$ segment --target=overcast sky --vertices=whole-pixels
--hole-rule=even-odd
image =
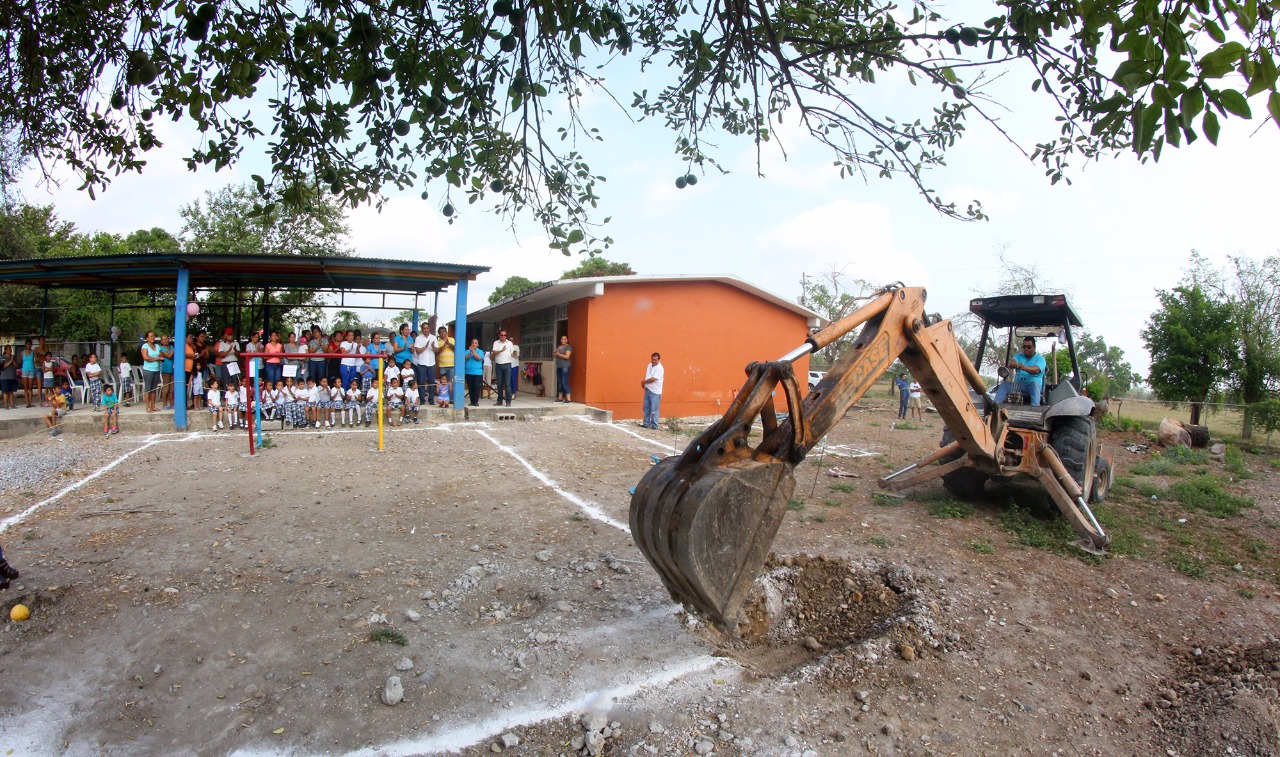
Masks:
[[[1253,122],[1226,121],[1218,148],[1202,139],[1190,148],[1165,151],[1160,163],[1140,165],[1130,154],[1072,168],[1073,185],[1051,186],[1042,169],[977,121],[943,167],[929,174],[930,185],[961,205],[980,199],[992,220],[968,224],[944,218],[931,209],[905,180],[839,179],[829,154],[788,126],[779,131],[789,153],[786,160],[772,146],[763,154],[765,178],[757,178],[754,145],[722,137],[717,156],[730,173],[703,172],[696,187],[677,189],[673,180],[687,170],[671,151],[672,138],[656,123],[631,123],[604,97],[589,97],[583,115],[602,126],[605,142],[584,147],[595,171],[606,175],[598,218],[613,217],[607,231],[617,242],[604,255],[646,274],[733,274],[788,298],[799,297],[801,277],[837,269],[877,284],[897,281],[929,287],[929,310],[949,315],[966,310],[969,298],[990,289],[999,275],[996,252],[1041,271],[1048,290],[1067,290],[1090,331],[1123,348],[1136,369],[1145,373],[1148,361],[1138,332],[1156,305],[1154,291],[1175,286],[1193,248],[1219,264],[1232,254],[1261,257],[1274,253],[1275,176],[1280,175],[1280,146],[1275,125],[1256,116]],[[443,187],[433,187],[431,200],[421,201],[418,189],[392,196],[380,212],[368,206],[350,212],[351,244],[357,255],[484,265],[493,269],[472,285],[468,309],[474,312],[509,275],[552,280],[579,261],[548,249],[541,229],[525,222],[513,234],[504,220],[458,200],[459,215],[451,225],[439,214]],[[227,171],[189,173],[182,162],[196,135],[166,123],[160,132],[167,148],[153,153],[143,175],[119,177],[96,201],[76,190],[74,179],[50,188],[29,174],[23,191],[28,202],[54,204],[61,217],[84,231],[128,232],[158,226],[180,233],[179,209],[209,191],[266,171],[254,157]],[[1056,133],[1043,103],[1009,84],[1007,126],[1031,145]],[[748,338],[753,324],[723,320],[705,324],[708,339]],[[903,92],[883,85],[867,97],[880,105]],[[441,297],[440,312],[453,317],[453,292]],[[616,93],[625,102],[632,87],[620,84]],[[1266,114],[1265,102],[1255,97],[1254,113]]]

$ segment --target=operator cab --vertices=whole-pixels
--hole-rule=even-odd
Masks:
[[[1082,327],[1082,321],[1061,293],[988,297],[971,300],[969,310],[983,320],[983,327],[974,364],[981,373],[984,366],[997,366],[1000,380],[1012,379],[1011,370],[1006,367],[1024,336],[1036,338],[1038,352],[1046,339],[1052,339],[1052,349],[1046,360],[1040,406],[1029,406],[1029,399],[1018,392],[1016,385],[999,407],[1005,410],[1012,425],[1039,428],[1045,425],[1045,415],[1051,407],[1083,393],[1083,383],[1071,327]],[[1061,344],[1069,352],[1072,374],[1069,378],[1057,376],[1056,352]]]

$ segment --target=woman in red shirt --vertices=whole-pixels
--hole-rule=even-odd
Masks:
[[[275,383],[282,380],[282,359],[277,357],[269,357],[265,359],[264,374],[268,386],[274,387]],[[279,333],[273,331],[264,349],[265,353],[278,354],[283,354],[283,345],[280,341]]]

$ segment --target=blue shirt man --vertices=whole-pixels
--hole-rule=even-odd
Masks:
[[[1040,405],[1046,362],[1044,357],[1036,352],[1035,343],[1033,337],[1024,337],[1022,344],[1022,350],[1009,361],[1007,367],[1015,371],[1014,379],[1019,392],[1025,396],[1029,405],[1036,406]],[[1003,403],[1014,388],[1014,383],[1006,381],[997,387],[994,396],[997,402]]]
[[[900,398],[900,403],[897,417],[900,419],[905,419],[907,414],[909,391],[909,383],[906,373],[901,373],[894,382],[899,392]]]

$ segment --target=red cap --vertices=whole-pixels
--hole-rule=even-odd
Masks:
[[[224,330],[224,334],[232,334],[234,333],[232,328],[229,327]]]

